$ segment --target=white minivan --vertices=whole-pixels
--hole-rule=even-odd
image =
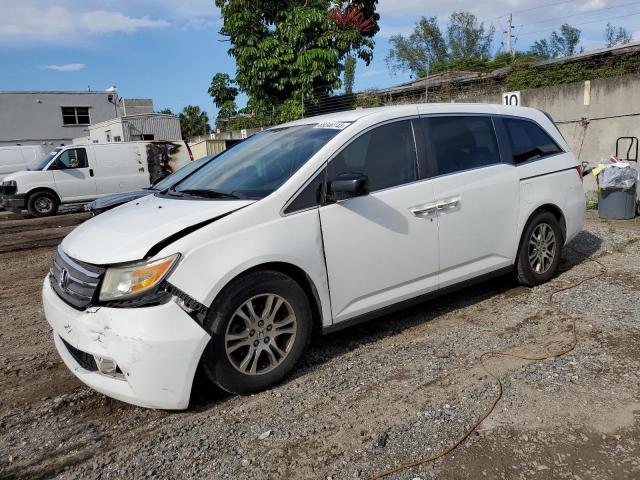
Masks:
[[[5,177],[0,184],[0,206],[14,210],[28,209],[31,216],[42,217],[55,214],[60,204],[84,203],[105,195],[138,190],[146,187],[174,172],[193,159],[186,143],[178,141],[140,141],[64,146],[53,149],[27,170],[17,172]]]
[[[581,230],[586,213],[580,166],[551,120],[539,110],[492,105],[424,104],[358,110],[304,119],[265,130],[227,151],[168,190],[128,203],[85,222],[64,239],[43,286],[44,310],[63,361],[78,378],[99,392],[136,405],[168,409],[187,408],[193,379],[199,365],[211,381],[229,392],[245,394],[265,389],[282,380],[300,360],[313,332],[330,332],[490,276],[512,271],[523,285],[535,285],[550,279],[557,270],[562,247]]]
[[[13,146],[4,146],[0,147],[0,180],[12,173],[30,168],[36,164],[46,153],[43,147],[39,145],[17,145]]]

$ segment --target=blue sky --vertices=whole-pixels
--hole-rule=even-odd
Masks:
[[[235,73],[234,60],[227,55],[228,44],[218,33],[221,23],[219,13],[211,0],[3,0],[0,24],[0,90],[103,90],[115,84],[121,96],[128,98],[153,98],[156,109],[168,107],[177,112],[188,104],[196,104],[207,110],[213,120],[216,111],[207,92],[212,74],[219,72]],[[454,2],[446,0],[380,0],[381,30],[377,36],[373,63],[368,67],[359,63],[356,76],[356,89],[390,86],[409,79],[408,73],[391,75],[384,61],[389,48],[389,36],[399,33],[408,34],[420,16],[437,15],[442,26],[453,9],[469,10],[496,27],[495,49],[500,48],[507,14],[513,11],[517,48],[526,49],[535,40],[549,35],[551,30],[566,22],[577,25],[583,31],[582,44],[586,50],[602,47],[604,27],[608,20],[617,25],[626,27],[634,36],[634,40],[640,40],[640,1],[624,0],[500,0],[482,3],[467,0]]]

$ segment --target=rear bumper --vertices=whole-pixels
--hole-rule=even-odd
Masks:
[[[1,194],[0,197],[0,206],[6,209],[13,210],[19,210],[25,208],[25,204],[26,196],[23,194],[15,194],[11,195]]]
[[[45,316],[52,328],[56,347],[63,361],[78,379],[99,392],[122,401],[144,407],[166,409],[184,409],[188,407],[193,380],[198,363],[210,336],[174,302],[152,307],[140,308],[117,308],[93,307],[84,311],[76,310],[61,300],[51,287],[50,282],[46,277],[42,291]],[[105,375],[90,366],[93,355],[114,360],[121,371],[122,375]],[[84,356],[89,362],[83,361]]]

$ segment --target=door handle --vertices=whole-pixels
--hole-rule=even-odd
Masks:
[[[445,202],[440,202],[436,203],[436,210],[440,211],[453,209],[459,206],[461,202],[459,197]]]
[[[437,209],[436,205],[430,204],[428,205],[421,205],[409,208],[410,213],[417,217],[421,217],[429,214],[434,213],[438,210]]]
[[[92,178],[94,176],[94,172],[93,169],[89,169],[89,174]]]

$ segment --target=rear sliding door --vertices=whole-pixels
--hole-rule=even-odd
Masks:
[[[434,192],[437,211],[440,267],[439,284],[441,288],[511,265],[514,260],[514,236],[516,232],[519,201],[518,177],[514,165],[502,162],[492,118],[488,115],[468,114],[453,115],[425,116],[420,119],[420,129],[424,139],[425,156]]]

